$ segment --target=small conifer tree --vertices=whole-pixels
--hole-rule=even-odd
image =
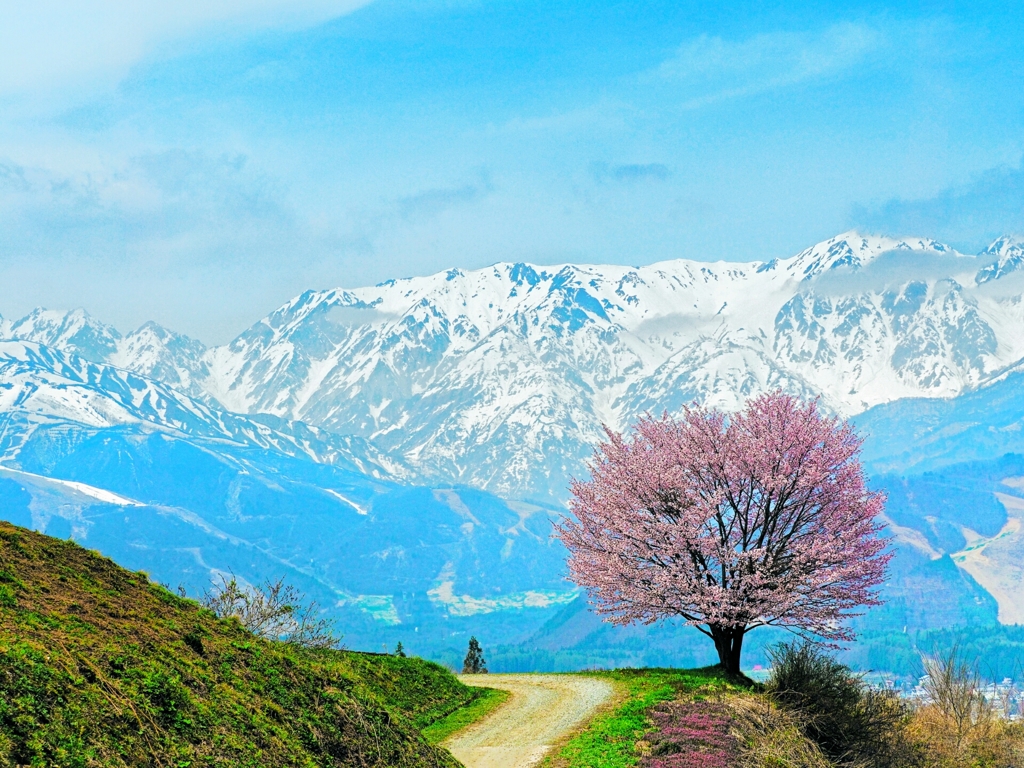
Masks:
[[[397,644],[394,654],[397,657],[405,658],[406,654],[403,647],[403,644],[399,641]]]
[[[483,656],[481,646],[475,637],[471,637],[469,641],[468,651],[464,661],[462,672],[464,674],[480,674],[487,673],[486,662]]]

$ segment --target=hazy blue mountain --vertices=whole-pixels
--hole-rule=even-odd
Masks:
[[[876,473],[900,472],[933,469],[956,462],[990,459],[1008,453],[1024,453],[1024,370],[1011,369],[1002,372],[979,387],[954,398],[910,398],[878,406],[853,418],[859,430],[866,438],[863,456],[870,470]]]
[[[0,513],[5,519],[94,547],[129,568],[145,570],[158,580],[198,596],[221,574],[233,573],[248,583],[283,576],[319,602],[328,615],[336,617],[350,647],[379,650],[380,643],[403,641],[410,650],[432,656],[463,645],[470,631],[510,639],[525,637],[575,594],[563,578],[564,553],[550,539],[549,510],[504,501],[474,489],[434,489],[382,481],[357,472],[265,450],[125,427],[84,430],[73,424],[54,424],[36,430],[20,454],[19,469],[0,468]]]
[[[249,583],[284,575],[338,619],[349,645],[364,648],[401,639],[409,648],[432,656],[462,645],[465,632],[484,631],[506,638],[523,638],[576,593],[564,579],[564,552],[550,538],[552,509],[502,500],[477,489],[415,486],[398,482],[384,469],[389,462],[358,438],[343,438],[269,416],[258,421],[212,408],[145,377],[27,342],[1,342],[0,353],[0,516],[54,535],[70,536],[131,568],[146,570],[159,580],[200,595],[219,574],[234,573]]]

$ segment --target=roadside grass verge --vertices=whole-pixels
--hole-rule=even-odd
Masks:
[[[340,656],[356,683],[356,690],[369,698],[374,697],[385,707],[410,720],[413,727],[421,732],[473,704],[480,698],[480,689],[465,685],[456,676],[440,665],[414,656],[406,657],[350,652],[342,652]]]
[[[725,692],[743,690],[739,686],[727,681],[718,667],[686,670],[674,669],[627,669],[604,672],[589,672],[583,674],[610,680],[620,689],[621,702],[594,718],[586,728],[574,736],[555,754],[545,759],[542,768],[625,768],[638,765],[642,756],[636,746],[653,727],[648,711],[657,704],[686,696],[695,700]]]
[[[437,745],[453,734],[481,719],[506,701],[510,695],[509,691],[487,688],[473,688],[472,690],[479,692],[477,696],[445,717],[422,729],[421,733],[430,744]]]

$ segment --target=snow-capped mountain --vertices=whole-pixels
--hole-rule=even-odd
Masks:
[[[190,398],[170,386],[129,371],[89,361],[70,353],[23,341],[0,341],[0,464],[19,460],[19,455],[38,429],[65,422],[94,430],[128,426],[279,452],[285,455],[336,465],[380,477],[400,477],[409,472],[361,439],[338,435],[273,417],[249,417],[220,410]]]
[[[1019,240],[1003,237],[978,256],[964,256],[931,240],[899,240],[846,233],[786,259],[743,263],[674,261],[644,267],[506,264],[383,283],[369,288],[305,292],[223,347],[211,348],[150,323],[125,336],[80,311],[36,311],[18,321],[0,321],[0,495],[7,519],[86,542],[123,561],[201,591],[211,575],[228,569],[253,580],[284,572],[344,620],[348,639],[367,648],[415,637],[425,653],[446,654],[452,638],[474,630],[514,639],[546,627],[546,643],[567,643],[584,608],[563,580],[564,553],[548,534],[558,507],[522,501],[563,501],[570,476],[579,476],[604,424],[621,429],[643,413],[674,410],[695,400],[733,409],[756,393],[780,387],[857,418],[873,478],[890,493],[889,521],[899,549],[883,629],[1019,620],[1024,603],[1001,592],[1005,579],[1019,579],[1020,462],[996,466],[1003,453],[1020,450],[1024,349],[1024,248]],[[618,633],[606,637],[606,650],[625,647]],[[613,662],[581,654],[586,664]],[[580,654],[599,642],[587,635]]]
[[[731,409],[756,392],[778,387],[806,396],[820,394],[828,407],[846,415],[904,396],[951,396],[980,382],[991,372],[1024,355],[1019,293],[1009,298],[974,281],[981,259],[962,256],[934,240],[899,240],[846,233],[781,261],[714,264],[680,260],[643,267],[503,264],[469,273],[458,270],[366,288],[305,293],[209,356],[212,395],[238,412],[273,412],[338,431],[366,435],[384,449],[397,452],[423,472],[515,496],[548,491],[558,497],[601,433],[601,423],[620,429],[639,415],[700,400]]]
[[[16,322],[6,323],[0,318],[0,338],[10,338],[34,342],[75,355],[89,361],[110,364],[155,379],[197,399],[213,403],[202,384],[210,375],[203,357],[208,350],[200,341],[170,331],[153,322],[148,322],[132,333],[122,336],[115,328],[95,320],[84,309],[62,312],[38,308]]]
[[[995,258],[992,262],[978,271],[975,280],[979,284],[1001,278],[1010,273],[1024,270],[1024,244],[1012,237],[1001,237],[980,254],[981,258]]]
[[[733,409],[753,394],[778,387],[805,396],[820,395],[825,407],[847,416],[902,397],[949,397],[974,387],[1024,357],[1024,275],[1021,243],[1004,237],[977,257],[964,256],[933,240],[864,236],[850,231],[786,259],[744,263],[677,260],[635,268],[625,266],[500,264],[476,271],[453,270],[425,277],[388,281],[374,287],[305,292],[223,346],[203,351],[200,344],[147,325],[127,337],[76,316],[38,312],[10,326],[11,335],[34,339],[149,375],[242,414],[269,414],[364,438],[432,480],[477,486],[506,496],[563,498],[570,476],[579,474],[604,424],[621,429],[642,413],[673,409],[695,400]]]
[[[37,308],[23,318],[14,322],[5,330],[4,337],[32,341],[95,361],[102,361],[116,353],[121,335],[115,328],[96,321],[82,309],[66,312]]]

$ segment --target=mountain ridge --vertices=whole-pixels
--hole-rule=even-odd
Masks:
[[[0,434],[0,461],[11,462],[36,425],[64,421],[98,429],[132,424],[212,440],[222,440],[344,466],[376,476],[403,477],[408,471],[360,439],[327,433],[304,424],[259,414],[252,418],[231,413],[192,398],[163,383],[134,372],[87,360],[74,354],[26,341],[0,341],[0,417],[4,418]],[[8,429],[14,419],[23,425],[20,430]]]
[[[644,266],[502,263],[478,270],[452,269],[423,277],[389,280],[372,287],[307,291],[281,306],[224,346],[209,348],[149,323],[125,337],[81,313],[32,313],[4,330],[168,382],[198,400],[244,414],[265,414],[363,438],[426,480],[471,485],[514,498],[563,501],[570,478],[583,472],[592,445],[603,437],[603,424],[620,430],[644,412],[676,409],[695,400],[731,410],[756,393],[777,387],[804,397],[820,397],[825,408],[846,417],[903,397],[950,397],[970,390],[1024,359],[1024,283],[1020,240],[1004,236],[973,258],[929,238],[891,238],[846,232],[783,260],[708,263],[679,259]]]

